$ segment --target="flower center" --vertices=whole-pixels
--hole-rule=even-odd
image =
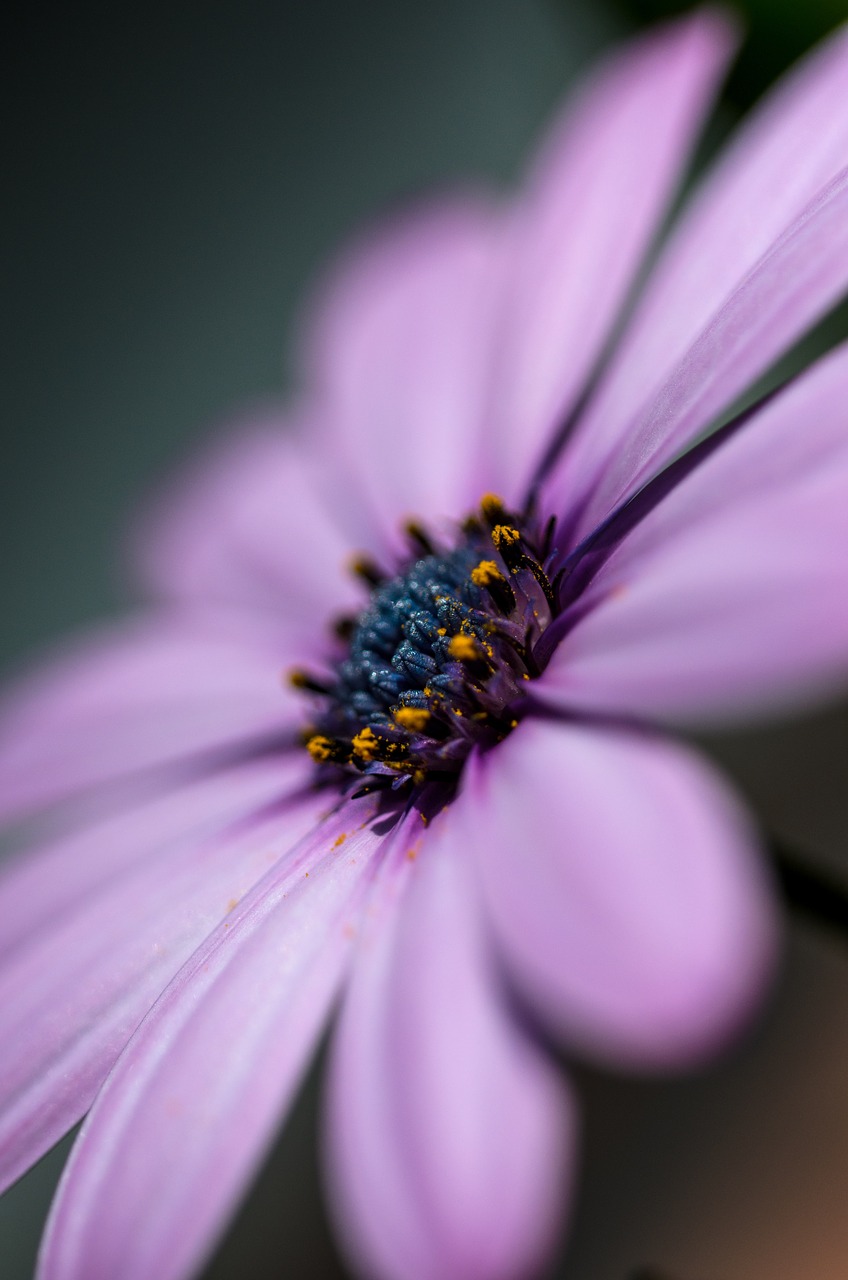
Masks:
[[[394,576],[385,576],[369,561],[358,561],[353,568],[372,588],[365,611],[337,625],[337,635],[344,645],[331,680],[322,680],[300,670],[291,673],[292,683],[315,698],[313,722],[304,739],[307,749],[317,764],[340,767],[399,785],[422,782],[434,775],[456,775],[473,748],[495,745],[515,727],[526,692],[526,682],[538,674],[533,648],[555,612],[553,589],[543,567],[547,548],[536,544],[524,521],[508,513],[495,495],[486,495],[478,512],[465,521],[454,547],[440,548],[415,524],[406,527],[413,554]]]

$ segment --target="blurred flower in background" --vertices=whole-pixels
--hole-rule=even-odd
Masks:
[[[372,235],[327,281],[306,328],[302,395],[284,423],[267,419],[222,448],[161,503],[144,536],[143,574],[161,602],[155,611],[12,694],[5,727],[4,793],[11,816],[70,801],[87,826],[12,865],[7,875],[8,1030],[20,1086],[2,1143],[12,1178],[81,1115],[128,1038],[72,1157],[44,1255],[45,1275],[184,1275],[203,1255],[251,1170],[319,1032],[348,955],[357,954],[335,1050],[330,1103],[331,1178],[347,1244],[367,1275],[523,1275],[545,1253],[563,1196],[572,1130],[570,1104],[491,968],[490,934],[521,1006],[580,1049],[617,1064],[689,1062],[725,1039],[760,990],[772,949],[768,894],[749,852],[755,841],[733,799],[699,761],[655,736],[654,728],[744,715],[819,693],[844,674],[847,649],[838,547],[844,539],[843,351],[767,402],[739,414],[739,398],[836,300],[845,286],[845,38],[838,38],[774,94],[701,182],[667,242],[611,359],[602,358],[732,48],[723,18],[702,14],[613,58],[579,93],[542,148],[521,196],[507,206],[478,195],[430,206]],[[379,630],[396,659],[412,636],[398,596],[430,591],[433,629],[387,668],[386,696],[369,700]],[[267,678],[285,662],[312,662],[296,680],[316,697],[304,716]],[[381,581],[369,601],[338,573],[352,548],[372,553],[361,574]],[[343,609],[353,614],[341,649],[324,624]],[[293,746],[298,721],[310,720],[312,762]],[[445,579],[456,609],[438,612]],[[106,795],[129,812],[104,814]]]

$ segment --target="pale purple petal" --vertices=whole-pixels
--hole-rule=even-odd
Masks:
[[[688,351],[664,387],[641,416],[605,470],[582,518],[580,529],[587,533],[622,499],[629,496],[706,427],[741,392],[840,298],[848,285],[848,172],[847,168],[817,197],[750,273]]]
[[[742,391],[845,290],[848,271],[840,181],[848,161],[848,33],[844,28],[805,60],[773,90],[742,127],[698,188],[662,253],[620,349],[586,415],[549,493],[558,506],[600,484],[580,526],[586,531],[651,468],[655,469]],[[756,324],[755,296],[764,308],[763,323]]]
[[[218,631],[155,615],[114,626],[74,644],[9,688],[0,704],[0,820],[7,821],[92,788],[147,770],[162,769],[196,757],[205,757],[277,735],[290,734],[299,717],[298,700],[279,678],[290,656],[245,627]]]
[[[503,1280],[537,1273],[567,1202],[567,1166],[574,1138],[574,1117],[559,1074],[514,1022],[499,985],[482,927],[467,848],[453,839],[449,812],[409,847],[403,842],[382,874],[387,882],[379,914],[370,910],[332,1054],[328,1124],[328,1174],[342,1232],[361,1274],[372,1280]]]
[[[193,1274],[221,1231],[269,1143],[324,1024],[350,952],[361,903],[382,838],[366,823],[374,814],[374,800],[346,805],[344,814],[327,821],[294,852],[292,862],[278,865],[209,937],[178,974],[125,1050],[87,1119],[63,1177],[42,1250],[40,1280],[177,1280]]]
[[[108,883],[119,879],[141,860],[147,861],[164,843],[168,848],[187,838],[198,840],[274,799],[305,790],[313,780],[313,765],[303,751],[275,757],[271,763],[251,769],[227,769],[120,809],[118,813],[104,820],[95,801],[90,823],[77,812],[74,830],[31,848],[20,850],[0,867],[0,955],[5,959],[20,943],[32,943],[38,932],[87,902]]]
[[[160,814],[160,829],[143,859],[136,858],[121,874],[93,883],[88,894],[59,919],[44,918],[5,961],[0,976],[0,1042],[4,1047],[0,1090],[0,1186],[7,1186],[36,1160],[84,1114],[124,1045],[167,983],[207,935],[305,831],[314,826],[327,801],[316,798],[293,806],[281,803],[280,782],[274,761],[248,767],[241,778],[241,802],[238,806],[239,779],[230,779],[230,813],[216,821],[196,822],[181,830],[180,800],[175,798],[170,814]],[[261,821],[256,809],[266,810]]]
[[[775,928],[769,892],[755,852],[756,840],[738,804],[704,762],[686,750],[644,735],[563,723],[526,721],[493,754],[472,761],[463,792],[452,813],[465,844],[473,851],[499,945],[519,987],[567,1043],[614,1062],[657,1067],[693,1061],[715,1050],[751,1010],[772,967]]]
[[[362,604],[346,564],[351,550],[333,520],[333,514],[321,500],[310,425],[303,413],[269,411],[238,427],[170,485],[148,508],[136,537],[136,549],[143,585],[167,600],[196,608],[231,608],[252,616],[292,647],[314,646],[331,616]]]
[[[658,29],[614,54],[571,98],[543,144],[525,194],[516,206],[511,241],[512,269],[503,306],[502,357],[492,371],[491,428],[486,434],[481,467],[494,487],[515,500],[521,496],[555,429],[564,422],[584,387],[669,202],[734,45],[733,32],[724,14],[704,9]]]
[[[341,516],[355,521],[355,536],[362,536],[363,522],[371,524],[367,550],[376,550],[396,543],[398,526],[407,517],[423,517],[430,522],[459,516],[480,497],[470,469],[483,417],[492,359],[492,337],[501,282],[503,229],[501,212],[490,201],[468,196],[422,208],[374,234],[366,244],[356,244],[319,294],[303,354],[311,387],[329,425],[324,452],[328,483]]]
[[[551,705],[681,722],[727,721],[793,705],[828,690],[848,676],[848,602],[844,550],[848,543],[848,436],[845,407],[848,402],[848,347],[842,347],[778,396],[686,478],[622,542],[578,604],[582,618],[561,643],[533,693]]]

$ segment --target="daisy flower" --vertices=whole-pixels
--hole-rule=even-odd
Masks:
[[[575,1105],[548,1044],[623,1068],[676,1068],[720,1047],[756,1005],[775,958],[775,908],[754,825],[724,782],[669,730],[762,713],[825,693],[848,671],[848,348],[839,348],[789,384],[738,413],[748,391],[839,298],[848,282],[848,35],[839,32],[775,87],[695,187],[646,273],[645,266],[736,41],[726,18],[706,9],[655,31],[609,58],[569,100],[511,199],[473,191],[429,203],[366,235],[325,278],[303,323],[300,392],[285,412],[245,425],[154,502],[138,537],[138,564],[151,601],[139,615],[73,647],[10,688],[0,716],[0,813],[26,840],[0,881],[0,1179],[7,1186],[87,1113],[52,1210],[39,1262],[40,1280],[183,1280],[201,1267],[258,1167],[333,1013],[326,1105],[326,1169],[333,1212],[353,1269],[377,1280],[508,1280],[537,1273],[554,1241],[575,1171]]]

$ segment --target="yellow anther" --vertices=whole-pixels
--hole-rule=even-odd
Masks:
[[[492,540],[496,548],[507,547],[513,546],[519,542],[521,537],[519,530],[511,526],[501,524],[496,526],[492,531]]]
[[[306,742],[306,748],[312,758],[318,763],[324,763],[332,760],[335,753],[335,745],[332,740],[322,735],[314,735]]]
[[[372,761],[377,756],[379,747],[379,740],[370,727],[366,726],[353,738],[352,743],[353,752],[361,759],[367,762]]]
[[[303,689],[307,687],[308,677],[306,673],[300,669],[293,669],[286,673],[288,682],[293,688],[299,689]]]
[[[450,639],[448,650],[451,657],[459,661],[472,661],[481,657],[481,651],[474,637],[462,634],[457,634]]]
[[[425,708],[404,707],[399,708],[394,714],[395,722],[401,727],[414,733],[423,732],[430,718],[430,714]]]
[[[348,563],[350,571],[355,575],[363,580],[371,586],[377,586],[383,579],[383,575],[377,565],[370,557],[363,555],[356,555],[350,559]]]
[[[426,554],[432,554],[433,550],[433,546],[423,526],[413,518],[404,522],[403,529],[408,538],[422,551]]]
[[[488,491],[480,500],[480,508],[485,518],[491,522],[500,518],[504,512],[504,504],[502,498],[498,495]]]
[[[472,570],[471,575],[472,582],[477,586],[486,587],[496,582],[504,582],[505,578],[494,560],[483,560]]]

